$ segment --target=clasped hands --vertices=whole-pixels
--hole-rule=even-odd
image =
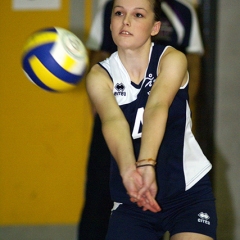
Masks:
[[[130,201],[137,204],[138,206],[143,208],[143,211],[149,210],[155,213],[161,211],[161,208],[155,199],[158,190],[156,181],[155,172],[155,168],[152,166],[143,166],[145,167],[137,168],[133,169],[129,171],[122,176],[124,185],[130,198]]]

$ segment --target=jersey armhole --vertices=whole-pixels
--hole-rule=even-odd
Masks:
[[[99,62],[98,65],[105,70],[108,74],[112,82],[113,82],[113,81],[112,77],[107,69]]]
[[[189,72],[187,72],[187,76],[188,76],[186,83],[182,86],[181,85],[180,89],[185,89],[189,83]]]

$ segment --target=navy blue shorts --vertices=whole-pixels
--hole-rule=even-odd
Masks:
[[[157,213],[153,213],[149,211],[144,211],[135,204],[122,204],[118,206],[116,210],[113,210],[110,219],[108,232],[105,240],[159,240],[167,230],[172,235],[183,232],[190,232],[202,234],[216,239],[217,218],[216,214],[215,201],[209,180],[205,177],[193,187],[176,198],[170,200],[166,203],[160,204],[162,211]]]

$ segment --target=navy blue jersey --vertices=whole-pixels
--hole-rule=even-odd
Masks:
[[[191,130],[191,122],[190,111],[188,103],[188,83],[179,89],[170,107],[167,122],[166,129],[157,157],[156,173],[159,191],[157,195],[157,200],[163,202],[189,189],[199,181],[211,168],[211,163],[206,159],[194,137]],[[158,74],[158,65],[161,64],[161,57],[167,47],[160,45],[153,44],[150,53],[149,63],[145,77],[139,85],[132,82],[126,70],[120,60],[117,52],[113,53],[109,58],[99,63],[108,73],[114,83],[113,93],[128,122],[130,127],[136,160],[138,157],[140,148],[144,110],[153,85]],[[111,166],[110,186],[112,199],[116,202],[126,203],[130,203],[129,198],[123,185],[116,162],[112,157]]]

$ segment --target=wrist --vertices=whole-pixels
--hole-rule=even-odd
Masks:
[[[147,159],[143,159],[139,160],[134,164],[136,164],[136,168],[144,167],[146,166],[150,166],[155,167],[156,163],[156,160],[152,159],[153,158],[149,158]]]
[[[130,164],[126,166],[126,165],[119,168],[120,172],[120,174],[122,177],[127,175],[131,173],[131,172],[136,170],[136,166],[134,162],[133,164]]]

